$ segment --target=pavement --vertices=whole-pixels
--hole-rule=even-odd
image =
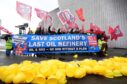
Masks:
[[[0,51],[0,65],[8,65],[14,63],[19,63],[23,61],[24,60],[29,60],[38,62],[42,60],[48,60],[53,58],[58,59],[62,61],[72,61],[73,59],[73,55],[75,54],[54,54],[48,55],[46,54],[41,57],[37,58],[39,57],[29,56],[13,56],[13,55],[9,57],[6,57],[5,54],[4,50],[2,51]],[[87,75],[87,76],[81,79],[68,78],[68,83],[66,84],[127,84],[127,77],[124,76],[111,79],[96,75]],[[124,55],[127,53],[127,49],[120,49],[116,48],[118,49],[109,49],[108,51],[108,55],[110,55],[105,57],[99,56],[95,56],[88,53],[89,54],[83,53],[79,53],[78,56],[79,54],[78,60],[86,59],[87,58],[94,59],[98,60],[105,59],[115,56],[120,56],[127,57],[127,55]],[[5,84],[1,82],[0,82],[0,84]]]

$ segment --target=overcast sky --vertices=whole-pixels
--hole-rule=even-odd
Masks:
[[[34,8],[38,8],[42,10],[49,11],[50,11],[58,7],[58,3],[57,0],[0,0],[0,18],[2,22],[1,25],[8,29],[9,31],[14,33],[14,34],[18,33],[18,29],[15,28],[16,25],[20,25],[26,22],[28,22],[31,28],[34,29],[36,28],[39,22],[40,21],[41,21],[36,15],[35,10],[34,12]],[[20,1],[21,2],[29,5],[32,6],[33,10],[32,8],[32,17],[31,22],[30,22],[23,18],[18,14],[17,15],[16,8],[16,1]],[[4,33],[3,31],[2,33]]]

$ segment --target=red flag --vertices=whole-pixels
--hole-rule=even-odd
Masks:
[[[32,17],[31,13],[32,15],[32,7],[23,3],[21,3],[17,1],[16,4],[16,10],[19,15],[28,20],[31,20],[31,15]]]
[[[63,11],[67,19],[66,21],[68,22],[66,23],[70,22],[75,23],[76,19],[74,15],[71,13],[69,9],[67,9]]]
[[[63,26],[60,28],[61,32],[67,32],[67,29]]]
[[[108,32],[111,36],[111,40],[115,39],[116,41],[117,39],[117,37],[114,33],[114,29],[110,26],[109,25]]]
[[[60,20],[63,25],[67,23],[67,17],[66,17],[64,12],[62,11],[58,12],[57,14]]]
[[[85,20],[83,14],[83,8],[80,8],[76,10],[76,13],[79,19],[84,22]]]
[[[99,31],[100,30],[100,26],[99,28],[98,26],[93,24],[94,23],[90,23],[90,29],[93,29],[95,31]]]
[[[82,27],[81,32],[84,33],[85,33],[84,26],[84,24],[82,24]]]
[[[90,29],[94,29],[93,23],[90,23]]]
[[[103,32],[101,30],[100,27],[97,27],[99,26],[92,24],[94,23],[90,23],[90,29],[89,30],[93,29],[94,33],[95,34],[99,34]]]
[[[118,24],[114,29],[115,33],[117,36],[118,37],[122,37],[123,35],[122,31],[120,29]]]
[[[117,35],[113,33],[111,35],[111,40],[114,40],[112,39],[117,40],[118,39]]]
[[[116,40],[119,38],[117,37],[122,37],[123,35],[123,34],[120,29],[118,24],[113,30],[114,31],[110,32],[111,36],[111,40],[114,40],[112,39]]]
[[[108,34],[111,34],[115,31],[114,30],[110,25],[108,29]]]
[[[48,13],[48,12],[35,8],[36,13],[37,17],[43,20],[44,20]]]
[[[35,8],[36,13],[37,17],[44,21],[45,25],[52,26],[52,18],[48,13],[48,12]]]
[[[75,23],[76,18],[74,16],[70,11],[71,10],[68,9],[61,11],[57,13],[58,16],[60,20],[63,25],[71,23]]]
[[[1,30],[9,34],[13,34],[11,32],[2,26],[0,24],[0,30]]]
[[[90,29],[88,29],[84,32],[89,33],[90,31]]]
[[[68,23],[68,29],[73,29],[71,28],[75,29],[78,29],[78,24],[74,23]]]

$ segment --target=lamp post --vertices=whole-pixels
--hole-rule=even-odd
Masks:
[[[19,25],[14,27],[19,28],[19,34],[26,34],[26,28],[28,27],[28,23],[24,23],[23,25]]]

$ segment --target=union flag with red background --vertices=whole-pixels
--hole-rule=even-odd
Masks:
[[[19,15],[28,20],[31,21],[32,11],[32,7],[23,3],[22,3],[18,1],[16,3],[16,10]]]

